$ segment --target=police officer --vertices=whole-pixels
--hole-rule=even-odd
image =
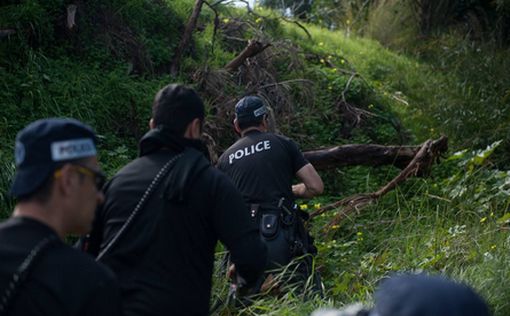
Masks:
[[[230,250],[240,278],[244,279],[248,288],[263,271],[266,261],[266,250],[250,220],[242,197],[228,178],[209,164],[207,148],[200,139],[204,118],[204,105],[195,91],[182,85],[172,84],[160,89],[154,100],[150,125],[151,130],[141,139],[139,157],[120,170],[106,186],[104,206],[99,210],[96,224],[85,247],[116,272],[120,280],[125,315],[208,315],[215,249],[218,239]]]
[[[19,132],[16,139],[15,150],[16,173],[10,194],[18,200],[11,218],[0,224],[0,315],[120,315],[120,298],[117,284],[111,271],[88,256],[66,245],[63,240],[67,234],[84,234],[90,230],[97,204],[102,202],[103,196],[100,190],[104,180],[96,158],[96,137],[91,128],[75,120],[69,119],[44,119],[32,123]]]
[[[248,96],[241,99],[235,106],[234,129],[242,137],[223,153],[219,159],[218,168],[227,174],[241,192],[246,202],[251,205],[250,215],[259,223],[262,237],[268,247],[269,260],[268,269],[287,264],[294,257],[308,253],[313,255],[316,251],[303,227],[294,205],[295,198],[310,198],[323,193],[323,182],[313,166],[304,158],[297,145],[288,138],[268,132],[267,108],[263,100],[256,96]],[[293,181],[296,177],[302,182],[292,186]]]

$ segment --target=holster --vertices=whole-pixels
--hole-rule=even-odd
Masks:
[[[276,205],[251,204],[251,215],[257,222],[259,229],[260,238],[266,245],[268,252],[268,267],[265,269],[274,269],[288,264],[294,258],[306,254],[316,254],[316,250],[313,245],[313,241],[303,225],[303,216],[300,212],[305,213],[293,205],[284,205],[281,200]]]

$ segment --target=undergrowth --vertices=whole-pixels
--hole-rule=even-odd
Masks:
[[[256,67],[218,76],[213,84],[225,95],[206,94],[208,131],[219,130],[221,148],[229,145],[234,136],[221,122],[231,122],[231,109],[220,111],[253,87],[254,83],[242,81],[252,75],[273,79],[273,90],[261,91],[282,101],[273,103],[279,130],[297,141],[304,150],[350,143],[414,144],[446,134],[455,153],[434,168],[430,178],[412,178],[380,200],[325,232],[323,228],[334,217],[334,211],[314,219],[310,224],[319,249],[316,264],[326,287],[325,298],[313,297],[305,303],[296,292],[287,292],[280,297],[265,297],[240,312],[250,315],[306,315],[320,306],[338,307],[357,301],[370,304],[373,291],[381,279],[397,271],[428,271],[443,273],[471,284],[488,300],[495,315],[510,315],[509,291],[505,285],[510,275],[508,247],[510,179],[508,171],[510,147],[510,87],[508,50],[497,49],[489,43],[473,43],[454,34],[442,34],[427,40],[408,42],[400,37],[392,43],[409,43],[396,52],[371,39],[356,37],[345,30],[333,31],[305,24],[311,38],[299,26],[280,19],[273,13],[261,9],[254,15],[229,6],[218,6],[218,29],[213,28],[214,12],[205,6],[192,42],[177,76],[168,75],[170,61],[193,5],[191,0],[161,1],[125,0],[87,2],[89,12],[80,16],[77,31],[66,31],[62,23],[65,16],[65,1],[31,1],[0,6],[0,29],[15,29],[16,34],[0,39],[0,200],[0,218],[8,217],[15,203],[7,195],[14,171],[12,152],[16,132],[32,120],[53,116],[74,117],[92,125],[100,136],[100,161],[109,176],[136,156],[136,143],[148,127],[151,101],[156,91],[169,82],[185,82],[205,91],[199,72],[219,70],[244,48],[248,39],[259,39],[273,44],[261,57],[249,61]],[[392,167],[350,167],[323,172],[327,195],[310,201],[299,202],[310,211],[355,193],[374,192],[400,172]],[[219,272],[215,277],[213,300],[225,296],[228,285]],[[233,315],[240,311],[221,305],[216,314]],[[363,113],[359,122],[344,106],[348,104]],[[386,13],[380,12],[371,21],[387,21]]]

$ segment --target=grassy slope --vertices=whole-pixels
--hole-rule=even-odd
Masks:
[[[497,315],[510,315],[509,291],[504,282],[509,277],[507,216],[510,178],[507,173],[487,169],[491,151],[473,153],[469,151],[435,168],[431,179],[413,179],[358,215],[348,219],[325,236],[319,230],[334,214],[328,214],[315,220],[313,226],[320,252],[317,259],[327,290],[327,300],[316,299],[303,303],[299,297],[290,293],[279,299],[265,298],[247,310],[256,314],[305,315],[318,306],[338,306],[359,300],[370,301],[370,295],[379,279],[395,271],[428,271],[443,272],[472,284],[487,298]],[[504,53],[477,55],[476,49],[463,49],[463,45],[447,39],[424,49],[438,58],[417,59],[393,52],[370,40],[356,38],[310,26],[311,40],[298,28],[290,24],[283,24],[272,34],[279,39],[289,39],[299,47],[302,55],[315,53],[320,59],[307,62],[302,70],[287,69],[279,73],[280,79],[306,78],[314,81],[314,102],[312,106],[296,101],[295,116],[298,126],[282,125],[282,131],[299,140],[305,148],[351,142],[393,143],[400,140],[389,123],[398,115],[409,131],[406,142],[417,143],[443,132],[452,138],[455,148],[477,145],[481,147],[507,135],[507,113],[508,91],[503,80]],[[21,57],[0,65],[0,133],[3,145],[0,154],[0,216],[7,217],[13,205],[5,194],[12,174],[12,142],[17,130],[33,119],[55,115],[76,117],[93,125],[103,137],[101,160],[110,174],[134,156],[137,136],[145,130],[150,101],[155,91],[169,81],[192,81],[189,75],[203,63],[207,53],[209,64],[219,67],[236,55],[217,42],[214,53],[210,53],[212,30],[207,26],[204,32],[196,34],[194,55],[186,59],[179,79],[157,74],[144,77],[128,75],[129,63],[119,57],[112,62],[110,52],[92,45],[78,57],[50,46],[34,50],[26,48]],[[374,190],[394,176],[396,171],[390,168],[350,168],[322,174],[327,181],[329,195],[307,203],[309,209],[350,194]],[[351,76],[342,73],[342,69],[359,73],[347,92],[347,101],[380,115],[355,131],[351,140],[338,138],[339,115],[333,105]],[[166,35],[147,31],[148,22],[140,15],[131,20],[126,18],[141,10],[142,1],[129,1],[131,6],[123,6],[123,15],[143,37],[155,63],[168,57]],[[171,1],[172,8],[184,22],[190,11],[192,1]],[[225,294],[226,284],[219,277],[216,281],[215,296]],[[266,20],[257,23],[269,29],[277,22]],[[206,8],[202,19],[205,24],[213,17]],[[232,10],[223,10],[221,18],[232,18]],[[447,52],[437,53],[437,48],[447,44]],[[1,46],[3,57],[12,47]],[[325,64],[329,57],[338,70]],[[480,94],[484,95],[487,103],[479,104]],[[221,314],[235,313],[223,307]],[[159,15],[154,11],[151,20]],[[475,81],[475,73],[482,77]],[[503,142],[497,150],[507,146]],[[497,110],[497,117],[490,116]]]
[[[431,179],[413,179],[358,215],[346,220],[326,236],[320,230],[333,214],[324,215],[313,223],[319,247],[319,255],[317,259],[327,290],[327,300],[318,299],[305,303],[291,294],[279,299],[265,299],[247,310],[256,314],[289,315],[296,314],[305,315],[318,306],[338,306],[358,301],[370,302],[371,293],[381,278],[397,271],[427,271],[446,274],[470,284],[480,291],[489,302],[496,315],[507,315],[510,311],[508,300],[510,294],[503,282],[509,275],[508,262],[510,258],[507,251],[510,240],[508,236],[509,173],[486,169],[492,149],[485,151],[468,151],[451,157],[441,166],[436,166]],[[332,32],[308,26],[314,40],[308,41],[298,28],[287,27],[289,36],[311,50],[325,56],[336,55],[343,57],[345,69],[356,69],[376,92],[376,99],[389,105],[408,123],[418,141],[444,133],[453,138],[454,148],[467,144],[458,142],[466,135],[453,130],[460,127],[438,123],[433,115],[440,99],[443,103],[463,97],[451,87],[466,81],[453,72],[448,76],[435,70],[435,65],[394,53],[367,39],[346,38],[342,32]],[[355,192],[370,191],[394,175],[391,171],[353,168],[335,176],[349,178],[350,188],[341,193],[347,195]],[[321,202],[326,203],[332,199],[327,197],[306,203],[309,209]],[[478,122],[473,118],[471,123]]]

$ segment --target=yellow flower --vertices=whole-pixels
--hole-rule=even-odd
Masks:
[[[314,206],[315,209],[320,209],[321,205],[320,203],[315,203]]]
[[[339,225],[332,225],[332,227],[330,228],[334,229],[338,229],[339,227]]]
[[[480,219],[480,223],[482,223],[486,222],[487,218],[488,217],[484,217]]]
[[[320,63],[324,64],[325,62],[325,60],[321,58],[320,61]]]
[[[498,247],[494,244],[490,247],[492,251],[493,250],[494,250]]]
[[[259,24],[260,22],[261,24],[262,20],[261,18],[257,18],[255,21],[255,23]]]
[[[308,209],[308,205],[306,204],[303,204],[299,205],[300,209],[303,210],[307,210]]]
[[[357,232],[357,236],[361,236],[364,234],[361,232]]]
[[[223,21],[223,23],[226,23],[224,24],[229,23],[229,19],[228,18],[224,18]]]

